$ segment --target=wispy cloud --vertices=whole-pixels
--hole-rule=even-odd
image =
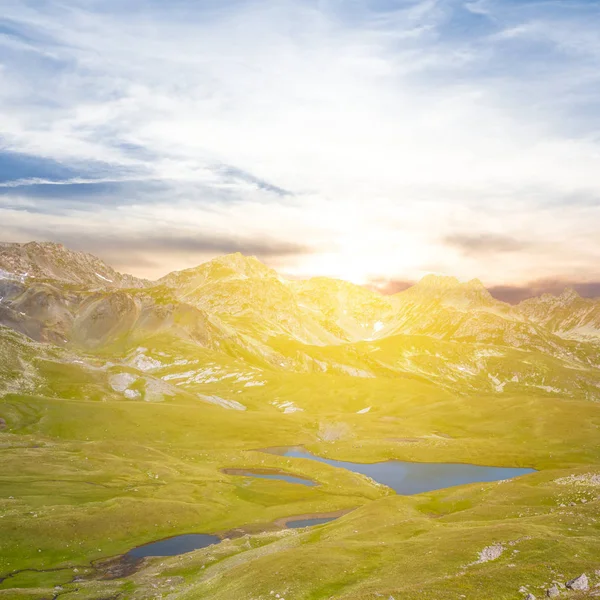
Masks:
[[[277,239],[299,250],[272,258],[293,274],[327,274],[365,281],[378,276],[400,281],[416,279],[431,267],[467,278],[478,276],[494,284],[576,274],[598,275],[600,172],[600,42],[600,11],[596,3],[495,0],[309,1],[206,1],[56,2],[7,0],[0,23],[0,219],[3,236],[25,237],[29,225],[46,222],[49,232],[80,242],[116,227],[120,236],[140,239],[159,228],[168,230],[168,238],[197,239],[232,233],[244,240]],[[158,270],[199,258],[195,251],[173,260],[161,244],[145,249]],[[232,245],[216,245],[202,253],[217,253]]]
[[[530,242],[525,240],[515,238],[507,235],[483,233],[476,234],[470,233],[464,234],[456,233],[445,237],[443,241],[448,245],[456,248],[467,255],[478,257],[490,254],[512,252],[516,252],[530,247]]]
[[[92,253],[108,262],[117,269],[128,271],[132,266],[151,277],[156,277],[165,272],[165,265],[177,265],[183,267],[201,262],[216,254],[225,254],[239,252],[251,256],[256,256],[262,260],[276,263],[290,256],[309,254],[316,250],[307,246],[275,238],[255,237],[224,232],[215,234],[204,232],[181,234],[181,231],[148,233],[142,237],[129,231],[115,232],[91,231],[84,237],[72,231],[57,232],[40,224],[32,227],[20,227],[18,231],[21,237],[43,241],[56,241],[74,249]]]
[[[491,287],[489,291],[496,298],[512,304],[516,304],[529,298],[538,297],[544,294],[560,295],[567,289],[574,289],[577,293],[583,297],[600,298],[600,281],[580,281],[569,279],[544,279],[540,280],[535,280],[519,286],[514,286],[508,285]]]

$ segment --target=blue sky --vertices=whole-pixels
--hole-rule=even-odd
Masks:
[[[4,0],[0,23],[0,237],[8,241],[53,240],[96,253],[121,270],[152,277],[234,250],[254,254],[291,276],[332,275],[363,283],[414,280],[431,271],[481,279],[489,286],[526,286],[535,281],[592,283],[600,280],[600,3],[581,0],[400,0],[228,1]]]

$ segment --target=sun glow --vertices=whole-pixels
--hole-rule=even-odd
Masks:
[[[312,254],[302,257],[297,264],[293,272],[299,276],[324,276],[337,278],[361,285],[391,278],[419,279],[427,272],[422,265],[429,259],[430,251],[426,246],[413,239],[400,239],[384,231],[373,232],[369,234],[361,233],[358,229],[353,235],[338,241],[336,251]]]

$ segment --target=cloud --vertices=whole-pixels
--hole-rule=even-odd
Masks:
[[[403,291],[413,286],[417,282],[402,280],[395,280],[375,279],[364,286],[367,288],[385,295],[392,295]]]
[[[24,226],[15,230],[11,238],[22,242],[30,240],[59,242],[73,249],[91,253],[105,260],[114,267],[129,272],[133,270],[144,273],[150,277],[155,278],[166,274],[172,261],[185,260],[184,267],[193,266],[217,255],[239,252],[245,255],[257,256],[261,260],[275,264],[282,258],[305,255],[317,250],[308,246],[273,238],[245,236],[232,233],[226,234],[215,234],[199,231],[194,235],[174,231],[170,234],[157,232],[140,237],[127,232],[117,233],[94,231],[83,236],[77,231],[56,231],[52,228],[39,225],[31,227]]]
[[[51,159],[37,157],[15,152],[5,151],[0,151],[0,185],[6,185],[19,180],[31,178],[58,178],[75,177],[78,173],[76,169],[69,168]]]
[[[595,277],[599,270],[600,126],[600,45],[597,40],[600,16],[595,3],[481,0],[467,2],[405,1],[215,2],[134,0],[99,2],[60,2],[6,2],[0,20],[0,217],[6,236],[44,222],[49,235],[69,235],[73,242],[100,239],[102,232],[117,231],[119,239],[140,240],[162,229],[166,238],[182,237],[181,254],[148,246],[136,260],[173,268],[197,258],[185,241],[208,235],[215,239],[284,240],[292,246],[318,248],[318,253],[282,253],[276,258],[288,273],[342,276],[365,283],[374,277],[404,282],[418,279],[431,267],[464,278],[481,277],[492,285],[523,284],[537,277]],[[221,252],[218,242],[201,252]]]
[[[215,253],[219,254],[240,252],[246,255],[254,255],[258,257],[267,258],[309,253],[313,251],[307,246],[275,239],[255,239],[232,235],[228,236],[220,235],[200,234],[196,237],[187,237],[180,235],[166,236],[158,235],[142,238],[118,237],[109,234],[95,239],[87,239],[83,241],[72,235],[62,237],[64,244],[94,253],[105,253],[108,248],[113,256],[121,256],[126,253],[131,252],[147,254],[179,254],[183,253],[198,254]]]
[[[465,255],[478,256],[497,253],[512,253],[524,250],[531,246],[530,242],[518,239],[506,235],[479,233],[481,234],[452,234],[444,238],[443,242],[448,245],[456,248]]]
[[[500,285],[490,286],[488,290],[494,298],[513,305],[530,298],[534,298],[546,294],[559,295],[567,289],[573,289],[581,296],[587,298],[600,298],[600,281],[581,281],[553,279],[542,279],[532,281],[522,285]],[[367,288],[385,295],[389,295],[401,292],[415,285],[415,281],[379,280],[366,284]]]
[[[594,298],[600,298],[600,281],[581,281],[550,279],[534,280],[522,286],[494,286],[489,288],[490,293],[496,298],[505,302],[512,304],[516,304],[526,299],[540,296],[544,294],[560,295],[565,289],[574,289],[577,293],[583,297]]]

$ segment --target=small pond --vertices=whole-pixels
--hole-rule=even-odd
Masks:
[[[163,557],[180,555],[207,547],[223,541],[219,536],[207,534],[184,534],[160,540],[136,547],[118,558],[117,566],[123,566],[129,564],[136,563],[141,559],[148,557]],[[337,519],[348,511],[340,511],[336,513],[308,515],[281,519],[275,522],[276,527],[282,527],[294,529],[320,525]],[[224,537],[230,537],[226,533]]]
[[[293,528],[291,529],[309,527],[327,523],[335,520],[340,517],[328,517],[326,518],[300,519],[296,520],[291,520],[287,521],[286,526],[288,528]]]
[[[318,461],[335,467],[344,469],[367,476],[375,481],[388,487],[402,495],[412,495],[454,486],[472,483],[490,482],[509,479],[536,471],[530,468],[493,467],[456,463],[427,463],[396,461],[395,460],[376,463],[359,463],[329,459],[317,456],[300,447],[265,448],[265,452],[291,458],[300,458]]]
[[[184,534],[146,544],[132,549],[123,556],[124,560],[131,559],[139,559],[147,557],[162,556],[173,556],[197,550],[220,542],[222,540],[218,536],[206,534]]]

